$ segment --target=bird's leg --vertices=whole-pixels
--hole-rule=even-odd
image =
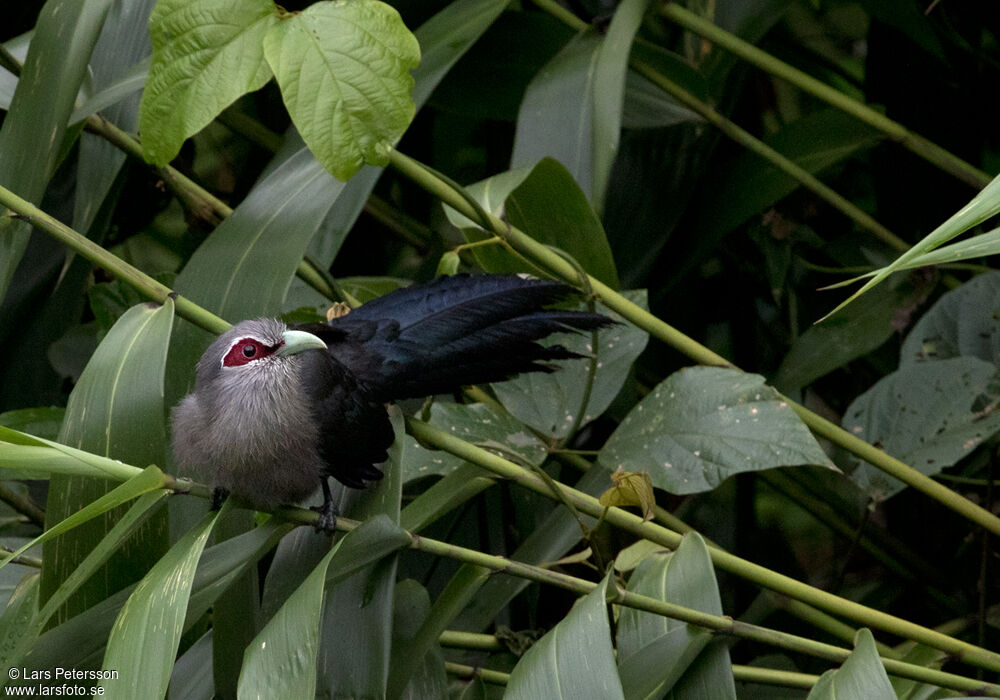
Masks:
[[[219,510],[224,502],[230,494],[229,490],[218,486],[212,489],[210,500],[210,510],[214,511]]]
[[[323,505],[311,507],[311,510],[316,511],[319,515],[314,525],[316,531],[331,535],[336,531],[337,510],[332,498],[327,476],[322,476],[320,480],[324,498]]]

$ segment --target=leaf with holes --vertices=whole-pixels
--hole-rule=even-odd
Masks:
[[[661,383],[629,413],[601,450],[599,460],[608,467],[649,472],[654,485],[674,494],[695,493],[712,489],[733,474],[782,466],[812,464],[830,466],[830,462],[809,431],[779,394],[758,375],[717,367],[691,367],[675,373]]]
[[[384,165],[388,162],[388,150],[408,126],[416,110],[411,95],[414,81],[409,71],[420,62],[420,50],[416,39],[403,23],[395,9],[377,0],[339,0],[313,4],[301,13],[288,16],[269,30],[264,40],[264,53],[281,89],[284,102],[295,124],[309,148],[326,169],[340,179],[347,180],[365,164]]]
[[[954,464],[1000,430],[1000,411],[996,410],[1000,397],[996,365],[973,357],[956,357],[951,359],[906,365],[881,380],[852,403],[844,414],[843,425],[846,430],[894,455],[924,474],[933,475]],[[858,485],[876,500],[884,500],[905,488],[903,483],[866,463],[862,463],[850,476]]]

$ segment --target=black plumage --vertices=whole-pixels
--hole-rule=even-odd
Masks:
[[[524,372],[553,371],[552,361],[580,357],[559,345],[545,347],[536,342],[558,331],[597,329],[612,322],[600,314],[546,308],[575,295],[575,290],[557,282],[508,275],[454,276],[396,290],[328,323],[298,326],[292,332],[271,318],[239,323],[213,343],[200,360],[195,390],[174,411],[174,449],[180,465],[207,473],[219,495],[230,492],[259,509],[297,502],[322,485],[326,496],[320,525],[332,529],[334,514],[325,477],[329,476],[355,489],[382,476],[376,465],[384,461],[394,437],[384,403],[454,391],[464,385],[500,381]],[[232,445],[241,430],[250,435],[248,447]]]

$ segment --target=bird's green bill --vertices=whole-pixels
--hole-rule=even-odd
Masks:
[[[277,355],[285,356],[295,354],[306,350],[315,349],[327,349],[326,343],[316,336],[308,332],[293,330],[289,330],[282,333],[283,344],[277,351]]]

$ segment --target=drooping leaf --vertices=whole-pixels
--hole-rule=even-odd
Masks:
[[[839,669],[828,671],[822,675],[808,696],[806,700],[895,700],[896,696],[880,660],[872,633],[867,629],[860,629],[855,636],[855,649]]]
[[[512,671],[505,696],[509,700],[548,698],[557,700],[587,697],[599,697],[607,700],[624,699],[622,687],[615,664],[607,615],[606,594],[612,573],[608,574],[596,588],[578,601],[568,615],[528,650]]]
[[[919,320],[910,331],[903,343],[900,353],[900,364],[905,366],[924,361],[943,360],[955,357],[974,357],[1000,366],[1000,359],[1000,272],[991,271],[973,278],[961,286],[943,295]]]
[[[653,490],[653,486],[648,474],[641,472],[616,471],[611,473],[612,486],[600,496],[599,500],[602,506],[608,507],[621,506],[634,506],[639,508],[645,521],[654,518],[655,496]]]
[[[0,414],[0,426],[6,426],[39,437],[55,440],[58,435],[65,413],[65,407],[50,407],[28,408],[9,411]]]
[[[648,472],[655,486],[676,494],[696,493],[714,488],[729,476],[741,472],[804,464],[831,465],[815,439],[785,401],[760,376],[729,369],[709,367],[692,367],[678,371],[662,382],[633,409],[608,440],[600,452],[599,460],[609,467]]]
[[[185,140],[202,129],[224,109],[242,95],[260,88],[271,78],[272,72],[264,58],[263,38],[278,21],[277,8],[271,0],[158,0],[150,19],[153,59],[140,107],[139,122],[145,158],[156,165],[165,165],[177,154]]]
[[[340,179],[347,180],[365,164],[384,165],[388,162],[388,150],[408,126],[415,112],[411,94],[414,81],[409,72],[420,61],[420,47],[393,7],[377,0],[354,0],[348,3],[322,2],[311,5],[300,13],[286,16],[269,30],[264,38],[264,53],[281,89],[283,99],[291,117],[309,148],[328,171]]]
[[[413,639],[421,628],[431,609],[430,601],[427,591],[418,583],[410,578],[396,583],[393,622],[393,664],[404,659]],[[426,698],[443,698],[447,696],[447,679],[442,652],[435,639],[432,648],[428,650],[415,666],[414,672],[398,697],[402,700],[422,700]]]
[[[1000,430],[1000,411],[996,410],[1000,397],[1000,385],[995,364],[972,357],[956,357],[946,360],[905,365],[878,381],[873,387],[853,401],[844,414],[843,427],[858,437],[878,446],[924,474],[934,474],[955,463]],[[880,502],[905,488],[903,483],[863,461],[851,474],[851,478],[870,496]]]
[[[335,697],[384,697],[391,650],[391,626],[394,590],[398,557],[393,554],[359,570],[352,570],[346,580],[336,577],[325,593],[323,618],[321,624],[317,687],[319,693]],[[404,435],[402,416],[398,409],[391,409],[390,416],[397,439],[389,450],[389,459],[384,466],[385,477],[352,500],[346,511],[350,517],[365,519],[381,514],[396,524],[399,520],[401,494],[400,463],[402,446],[400,438]]]
[[[143,684],[122,683],[118,679],[101,681],[105,696],[115,698],[137,698],[162,697],[167,690],[182,631],[197,564],[219,513],[210,511],[197,526],[185,534],[156,564],[136,587],[119,613],[109,639],[102,668],[117,671],[122,678],[144,677]]]
[[[633,363],[646,346],[648,334],[634,325],[625,322],[614,312],[598,303],[596,311],[622,323],[597,331],[598,347],[593,348],[591,333],[558,334],[546,342],[559,344],[586,357],[593,355],[597,359],[589,398],[584,406],[584,400],[588,385],[591,381],[591,359],[580,359],[556,362],[560,369],[550,374],[536,373],[522,375],[514,379],[492,385],[497,397],[517,419],[554,438],[565,438],[577,422],[582,427],[602,414],[618,394],[627,379]],[[645,290],[634,290],[623,293],[626,298],[644,308],[647,303]]]

